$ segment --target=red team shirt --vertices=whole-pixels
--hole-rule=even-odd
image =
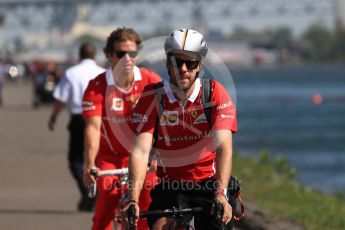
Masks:
[[[176,99],[172,92],[168,82],[164,82],[164,89],[162,95],[163,107],[163,111],[159,121],[157,148],[158,152],[158,162],[157,175],[162,178],[169,178],[170,180],[185,181],[197,181],[212,177],[215,173],[215,147],[212,143],[212,138],[208,132],[210,127],[204,113],[201,101],[202,84],[199,78],[195,81],[195,88],[191,95],[183,105]],[[233,132],[237,131],[236,109],[234,104],[227,92],[222,85],[215,81],[211,81],[212,93],[210,105],[212,109],[212,122],[211,127],[215,130],[229,130]],[[158,114],[157,100],[154,87],[149,87],[143,94],[134,110],[133,116],[133,120],[135,132],[141,133],[148,132],[153,134]]]
[[[96,163],[104,160],[115,164],[116,168],[120,168],[127,167],[128,163],[128,155],[131,148],[133,137],[133,133],[130,127],[133,109],[136,105],[146,85],[155,83],[160,81],[160,77],[153,72],[142,68],[134,67],[134,83],[131,89],[127,91],[127,92],[117,86],[114,82],[112,71],[108,70],[104,73],[100,75],[90,82],[84,94],[83,103],[83,112],[84,118],[88,118],[92,116],[101,116],[102,118],[100,145],[99,151],[96,159]]]

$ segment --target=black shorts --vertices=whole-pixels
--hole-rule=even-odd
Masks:
[[[149,210],[158,210],[171,209],[172,207],[179,208],[184,208],[203,207],[203,211],[194,215],[194,224],[195,230],[225,229],[227,230],[232,229],[232,224],[233,220],[224,228],[217,223],[210,213],[212,204],[214,197],[214,193],[215,189],[211,187],[214,183],[214,178],[197,183],[184,183],[167,181],[163,181],[152,189],[151,194],[152,201]],[[150,229],[160,217],[150,217],[147,219]],[[233,216],[236,206],[235,197],[230,195],[229,198],[229,202],[233,209]],[[185,220],[189,222],[193,216],[189,215],[190,216],[185,216]]]

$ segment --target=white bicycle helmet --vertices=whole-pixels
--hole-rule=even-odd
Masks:
[[[204,59],[207,54],[208,48],[207,49],[207,44],[202,34],[194,30],[190,29],[183,29],[179,30],[174,30],[166,40],[164,46],[166,54],[168,55],[172,53],[190,53],[197,54],[200,58],[200,60]]]

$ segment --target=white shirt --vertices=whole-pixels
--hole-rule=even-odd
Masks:
[[[55,89],[53,94],[54,98],[62,102],[67,104],[68,111],[72,114],[82,114],[82,100],[84,92],[88,85],[89,81],[93,79],[105,71],[105,69],[97,65],[95,61],[91,59],[83,59],[80,63],[69,68],[65,71],[65,75],[59,82]]]

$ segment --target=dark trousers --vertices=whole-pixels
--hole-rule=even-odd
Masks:
[[[69,168],[73,176],[77,183],[77,185],[81,194],[82,198],[87,198],[87,189],[83,183],[83,178],[84,150],[84,133],[85,123],[82,115],[72,115],[68,127],[69,135],[69,139],[68,160]]]
[[[164,181],[154,187],[151,191],[151,195],[152,201],[149,210],[162,210],[169,209],[173,207],[178,208],[182,208],[203,207],[204,210],[200,213],[194,215],[194,226],[196,230],[232,230],[233,220],[226,226],[218,223],[210,213],[212,204],[214,197],[215,187],[212,185],[216,184],[214,179],[209,179],[198,183],[175,183],[168,181]],[[236,208],[235,197],[230,195],[229,198],[229,202],[233,209],[233,215]],[[159,218],[159,217],[148,217],[148,223],[151,228]],[[188,222],[193,218],[187,215],[184,219]]]

